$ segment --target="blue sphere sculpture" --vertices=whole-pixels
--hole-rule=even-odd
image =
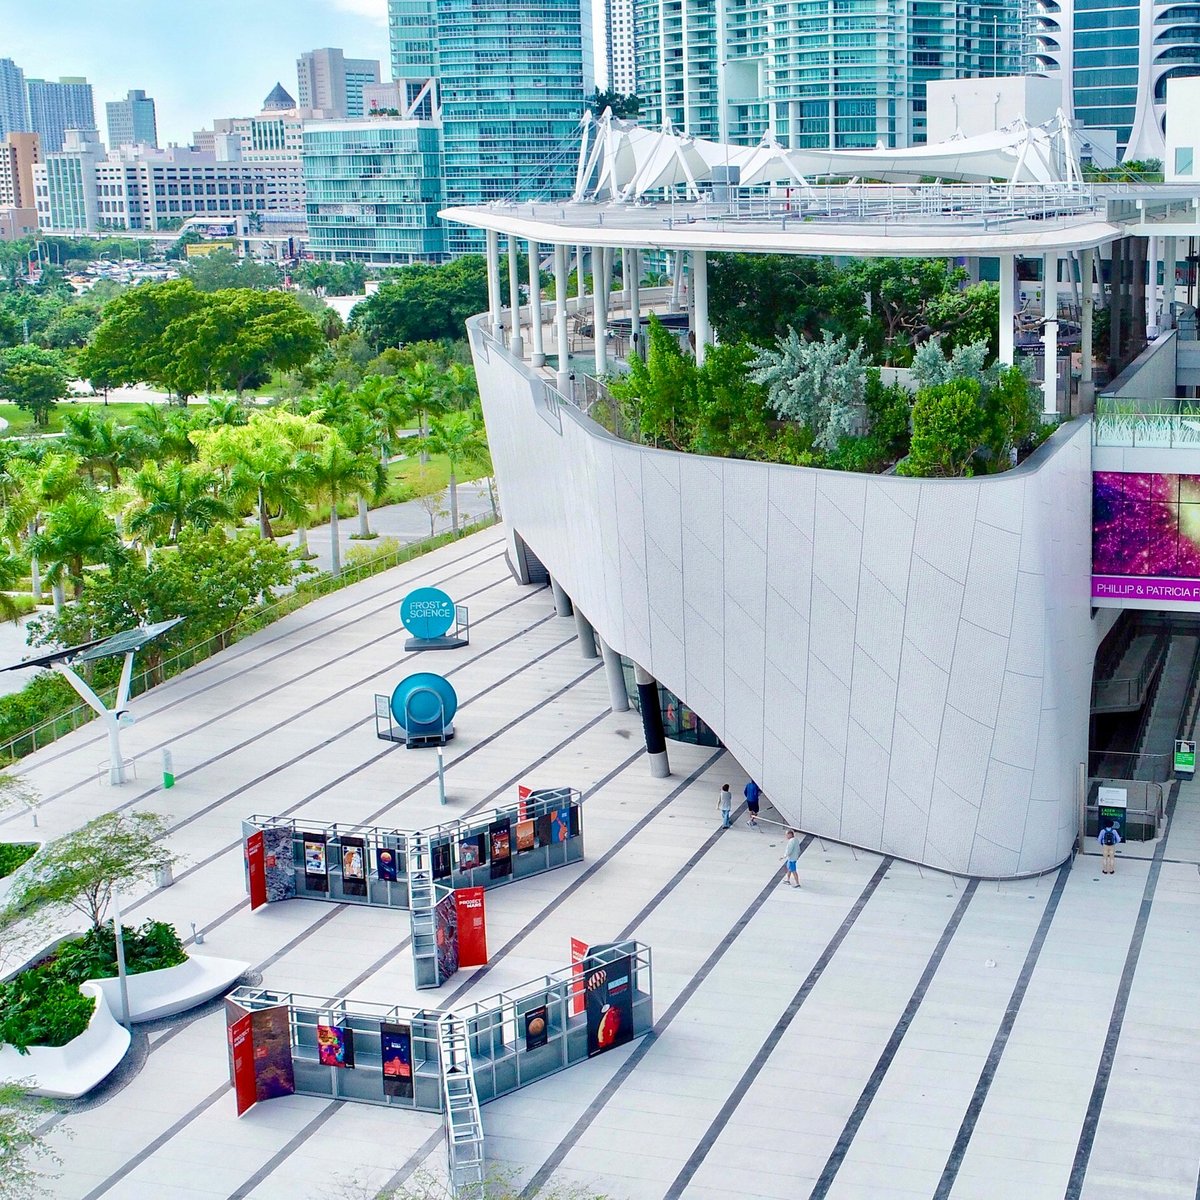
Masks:
[[[390,702],[392,715],[398,726],[411,736],[438,735],[449,729],[457,709],[458,700],[453,686],[443,677],[434,673],[420,672],[406,677],[394,689]]]

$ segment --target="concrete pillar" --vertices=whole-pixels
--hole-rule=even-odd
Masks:
[[[1170,329],[1175,327],[1173,308],[1176,298],[1177,240],[1173,235],[1163,239],[1163,291],[1161,328]]]
[[[502,306],[500,284],[499,234],[489,229],[486,233],[486,256],[489,311],[489,330],[496,338],[501,338],[503,334],[501,311]]]
[[[625,712],[629,709],[628,694],[620,656],[606,641],[601,640],[600,644],[610,696],[610,706],[613,712]]]
[[[695,354],[697,366],[702,366],[705,360],[706,350],[713,340],[709,321],[708,298],[707,253],[701,250],[691,251],[695,312]]]
[[[631,322],[630,354],[638,354],[644,357],[641,335],[640,296],[640,250],[634,249],[626,252],[630,257],[630,276],[629,307]]]
[[[1160,325],[1159,317],[1158,264],[1160,240],[1155,234],[1148,238],[1146,286],[1146,312],[1147,334],[1151,338],[1156,336]]]
[[[630,252],[627,248],[623,248],[619,251],[621,256],[622,304],[628,312],[630,301],[631,284],[630,271]]]
[[[1094,399],[1093,360],[1094,356],[1093,331],[1094,305],[1093,277],[1095,250],[1087,249],[1080,252],[1081,294],[1081,375],[1079,393],[1080,411],[1091,411]]]
[[[509,347],[512,354],[518,358],[523,357],[523,343],[520,330],[520,283],[518,253],[518,240],[514,235],[508,235],[509,294],[510,292],[510,334]]]
[[[562,244],[555,244],[554,251],[555,292],[555,321],[558,362],[557,373],[557,387],[565,394],[569,394],[570,380],[570,365],[567,296],[567,289],[569,248]]]
[[[539,268],[540,250],[538,242],[531,240],[528,242],[529,272],[530,322],[531,336],[531,365],[535,367],[545,366],[545,358],[543,342],[541,285]]]
[[[1014,361],[1014,309],[1015,287],[1015,255],[1002,253],[999,257],[999,362],[1004,365],[1012,365]]]
[[[595,375],[602,378],[607,372],[608,271],[607,255],[603,247],[594,247],[592,252],[593,262],[593,328],[595,351]]]
[[[1042,334],[1043,352],[1043,417],[1052,418],[1057,414],[1058,338],[1058,253],[1054,252],[1043,255],[1043,311],[1044,317]]]
[[[1110,376],[1115,377],[1121,358],[1123,316],[1124,312],[1125,266],[1125,251],[1127,239],[1122,238],[1113,243],[1112,250],[1110,281],[1110,295],[1109,354]]]
[[[586,295],[586,279],[584,270],[585,256],[585,249],[581,244],[576,247],[576,273],[577,277],[576,294],[578,301],[582,302]]]
[[[683,271],[683,262],[684,256],[682,251],[673,251],[672,256],[672,275],[671,294],[668,308],[668,312],[679,312],[681,308],[681,298]]]
[[[1147,325],[1146,321],[1147,239],[1143,237],[1133,237],[1128,239],[1130,248],[1131,270],[1126,276],[1130,281],[1130,310],[1131,358],[1138,353],[1145,342]]]
[[[597,658],[596,637],[593,626],[576,606],[574,610],[574,616],[581,656],[585,659],[593,659]]]
[[[640,667],[635,666],[635,678],[637,685],[644,733],[651,774],[653,778],[667,778],[670,774],[670,769],[657,684],[654,678]]]
[[[550,580],[556,615],[560,617],[572,617],[573,607],[570,598],[556,579],[552,578]]]

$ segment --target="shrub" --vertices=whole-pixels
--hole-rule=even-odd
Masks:
[[[0,878],[6,877],[28,860],[38,849],[37,844],[25,843],[0,843]]]
[[[108,921],[102,929],[90,929],[83,937],[60,946],[53,962],[53,969],[60,976],[78,983],[91,979],[115,977],[118,973],[112,920]],[[138,928],[122,927],[127,973],[135,974],[177,966],[187,960],[187,955],[173,926],[167,923],[149,920]]]

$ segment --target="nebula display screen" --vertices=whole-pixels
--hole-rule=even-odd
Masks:
[[[1098,602],[1144,601],[1169,606],[1200,602],[1200,475],[1095,472],[1093,476],[1093,553],[1092,596]]]

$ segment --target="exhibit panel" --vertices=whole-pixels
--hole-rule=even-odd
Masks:
[[[956,479],[908,479],[682,454],[619,441],[571,405],[558,404],[555,424],[542,419],[544,382],[483,334],[480,319],[468,325],[507,525],[539,559],[608,646],[646,670],[711,728],[787,819],[814,833],[964,874],[1003,877],[1044,871],[1063,861],[1074,844],[1077,766],[1086,761],[1090,679],[1098,635],[1090,620],[1091,461],[1087,422],[1069,422],[1020,466],[1001,475]]]

